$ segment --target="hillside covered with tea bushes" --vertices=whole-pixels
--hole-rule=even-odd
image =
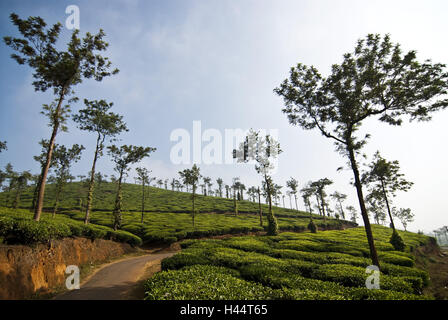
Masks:
[[[277,236],[238,237],[229,239],[187,240],[182,243],[183,251],[162,261],[163,272],[157,274],[145,283],[146,299],[327,299],[335,300],[344,299],[431,299],[421,294],[423,288],[428,285],[429,277],[426,272],[415,267],[414,249],[431,241],[426,236],[407,232],[400,232],[406,244],[405,252],[395,251],[389,241],[392,231],[386,227],[374,226],[374,234],[381,263],[380,290],[370,290],[366,288],[366,267],[370,265],[369,252],[364,229],[360,227],[344,230],[327,231],[315,233],[282,233]]]

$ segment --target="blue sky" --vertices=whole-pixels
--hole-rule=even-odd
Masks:
[[[105,30],[110,46],[107,54],[121,73],[98,83],[89,79],[75,89],[79,98],[104,99],[114,102],[114,111],[123,115],[131,131],[121,136],[121,143],[157,147],[157,152],[143,162],[157,177],[172,178],[186,166],[171,164],[169,154],[174,143],[169,141],[170,133],[177,128],[192,130],[193,120],[201,120],[203,129],[214,128],[224,133],[224,129],[277,128],[283,151],[279,161],[279,169],[273,179],[281,185],[291,176],[298,179],[302,187],[307,181],[327,177],[335,181],[329,192],[336,190],[349,194],[348,204],[357,206],[355,189],[349,184],[352,174],[349,170],[339,173],[335,170],[347,162],[334,149],[332,142],[314,131],[306,131],[290,126],[281,111],[283,101],[272,92],[288,74],[289,68],[299,62],[315,66],[324,74],[328,74],[331,64],[340,62],[343,54],[352,50],[357,40],[369,33],[390,33],[393,41],[401,43],[404,50],[416,49],[420,59],[430,58],[435,62],[447,63],[447,45],[446,39],[448,2],[439,1],[208,1],[0,1],[0,35],[18,35],[7,17],[13,11],[22,17],[41,16],[50,24],[58,22],[65,23],[65,7],[74,3],[80,10],[80,33]],[[409,228],[430,231],[447,223],[448,214],[444,200],[446,189],[446,166],[448,154],[446,150],[448,110],[435,114],[433,122],[405,124],[399,128],[392,128],[374,121],[365,122],[363,130],[373,135],[364,151],[370,157],[378,149],[386,159],[400,161],[403,173],[416,184],[407,194],[399,195],[393,203],[398,207],[410,207],[417,217]],[[0,155],[0,167],[10,162],[19,170],[31,170],[37,173],[38,167],[32,157],[40,152],[39,140],[50,137],[50,129],[44,116],[40,115],[41,105],[52,101],[51,93],[35,93],[31,85],[33,73],[29,67],[17,65],[10,57],[11,50],[2,43],[0,49],[1,78],[0,141],[8,140],[8,150]],[[86,146],[82,160],[74,166],[73,174],[86,174],[90,167],[93,155],[94,136],[81,132],[70,121],[69,132],[58,135],[57,143],[66,144],[80,143]],[[203,173],[214,178],[221,177],[228,183],[238,175],[246,185],[258,184],[259,180],[253,168],[246,165],[201,165]],[[99,160],[98,169],[105,174],[113,174],[111,160],[105,156]],[[64,29],[61,41],[65,40],[71,31]],[[83,106],[80,102],[72,107],[75,112]]]

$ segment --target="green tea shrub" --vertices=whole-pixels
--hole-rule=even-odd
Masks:
[[[158,273],[144,283],[146,300],[193,300],[201,299],[214,300],[238,300],[249,299],[253,300],[262,299],[269,299],[273,294],[273,289],[254,282],[250,282],[240,279],[237,272],[221,267],[197,265],[174,271],[165,271]]]
[[[111,239],[120,242],[127,243],[135,247],[136,246],[141,246],[142,242],[141,238],[133,234],[126,231],[119,230],[114,232]]]
[[[405,256],[399,255],[398,252],[380,252],[378,255],[380,260],[388,263],[403,266],[413,267],[415,263],[413,259]]]
[[[389,242],[390,242],[396,251],[404,251],[405,247],[405,244],[402,238],[398,233],[398,232],[394,230],[391,237]]]
[[[310,230],[313,233],[317,233],[317,227],[313,220],[310,220],[310,221],[307,227],[309,231]]]

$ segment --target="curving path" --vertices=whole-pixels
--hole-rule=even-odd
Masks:
[[[163,259],[173,255],[177,252],[167,252],[163,253],[155,253],[137,257],[117,261],[106,265],[102,267],[81,284],[80,289],[76,290],[67,291],[55,297],[56,300],[117,300],[132,299],[132,292],[136,287],[150,264],[154,264],[158,263]]]

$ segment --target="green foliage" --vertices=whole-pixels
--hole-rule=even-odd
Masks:
[[[373,226],[374,234],[380,253],[381,264],[380,285],[381,290],[368,290],[365,285],[367,275],[365,271],[370,264],[368,247],[363,228],[356,228],[340,231],[326,231],[318,233],[282,233],[276,236],[238,237],[220,240],[187,240],[181,244],[183,251],[162,261],[162,269],[170,272],[165,274],[175,280],[169,286],[175,286],[175,290],[163,289],[165,282],[152,279],[151,286],[147,286],[148,293],[155,299],[168,295],[172,300],[187,296],[195,299],[189,290],[183,291],[182,284],[189,288],[191,279],[184,277],[178,278],[178,275],[191,268],[211,267],[213,269],[203,269],[206,275],[200,275],[197,281],[201,282],[203,278],[217,276],[213,268],[223,268],[235,272],[233,276],[252,283],[256,283],[271,290],[263,299],[348,299],[413,300],[430,298],[421,295],[422,289],[428,284],[429,278],[426,272],[413,267],[414,262],[411,253],[395,251],[388,242],[391,232],[389,228]],[[426,236],[404,232],[403,236],[407,242],[417,246],[427,243],[428,239]],[[223,288],[214,287],[209,290],[223,290]],[[156,293],[151,287],[158,288]],[[245,296],[241,299],[251,299]]]
[[[183,269],[179,271],[165,271],[157,274],[153,277],[145,282],[146,300],[186,300],[197,299],[218,300],[267,299],[273,295],[273,290],[260,284],[243,280],[237,277],[238,273],[228,268],[198,265]]]
[[[392,235],[389,242],[390,242],[397,251],[404,251],[405,247],[405,244],[403,240],[396,230],[392,234]]]
[[[65,99],[74,94],[73,88],[85,79],[93,78],[97,81],[101,81],[106,77],[118,73],[118,69],[110,70],[111,64],[108,58],[101,55],[101,51],[105,51],[109,44],[103,40],[105,33],[100,29],[98,33],[93,35],[88,32],[83,38],[79,38],[79,29],[73,31],[66,46],[66,50],[61,50],[57,42],[60,35],[62,24],[58,23],[49,28],[44,20],[40,17],[30,17],[26,20],[20,19],[16,13],[10,13],[10,19],[22,36],[18,38],[7,36],[3,38],[6,45],[12,48],[14,52],[11,56],[18,64],[22,65],[26,64],[33,69],[33,85],[35,90],[44,92],[51,88],[56,97],[52,103],[43,105],[42,113],[49,118],[49,124],[52,129],[52,134],[49,144],[48,152],[44,155],[45,163],[39,181],[39,190],[34,220],[39,221],[41,216],[47,173],[52,160],[52,152],[58,131],[67,131],[66,121],[71,111],[70,104],[77,101],[77,97],[68,98],[67,105],[63,104]]]
[[[267,230],[267,234],[273,236],[277,235],[279,231],[279,227],[278,224],[277,219],[272,213],[268,213],[267,215],[268,225]]]
[[[148,212],[185,213],[191,211],[191,193],[174,191],[153,187],[144,187],[147,194],[145,197],[145,210]],[[195,202],[196,209],[201,213],[207,212],[226,213],[233,212],[233,200],[224,198],[205,196],[197,194]],[[87,191],[84,182],[73,182],[67,184],[62,192],[60,206],[61,210],[76,210],[79,206],[79,198],[87,198]],[[97,211],[112,211],[114,206],[115,195],[117,188],[115,183],[107,182],[103,182],[93,195],[93,209]],[[126,211],[141,211],[141,198],[142,186],[135,184],[123,183],[123,209]],[[277,217],[288,217],[301,219],[310,217],[309,213],[278,207],[273,207]],[[239,213],[249,214],[259,214],[258,203],[245,200],[239,202]],[[51,209],[55,199],[55,185],[48,183],[44,204],[45,209]],[[23,192],[21,207],[26,208],[31,206],[34,188],[28,187]],[[8,193],[3,192],[0,195],[0,203],[4,203]],[[263,212],[267,212],[269,207],[265,204],[261,204]],[[322,220],[318,215],[313,215],[313,219]]]
[[[120,242],[124,242],[134,246],[138,246],[142,244],[142,240],[137,236],[125,231],[115,231],[108,227],[91,224],[87,226],[82,222],[63,216],[52,217],[46,213],[38,223],[32,219],[33,217],[29,211],[0,208],[0,235],[4,240],[5,243],[12,244],[24,244],[45,243],[51,240],[60,239],[67,237],[85,237],[93,239],[111,239]]]
[[[310,221],[307,227],[309,231],[310,230],[313,233],[317,233],[317,227],[313,220],[310,220]]]
[[[145,187],[145,210],[143,224],[141,222],[142,185],[123,184],[122,196],[123,194],[122,230],[138,235],[145,243],[154,242],[171,242],[188,238],[266,231],[266,227],[261,227],[259,223],[258,208],[258,203],[247,201],[239,201],[240,207],[240,213],[237,217],[232,214],[233,208],[232,200],[215,197],[196,196],[196,205],[201,213],[197,213],[195,227],[193,228],[191,222],[191,215],[187,212],[191,211],[191,193],[179,192],[152,187]],[[94,194],[92,203],[94,209],[90,216],[90,221],[95,224],[113,227],[114,217],[112,213],[115,195],[117,191],[116,184],[112,183],[102,182]],[[85,221],[85,210],[78,211],[80,198],[84,201],[87,195],[86,184],[82,182],[67,183],[61,195],[60,208],[60,213],[80,221]],[[306,230],[310,215],[299,211],[275,207],[279,231],[287,230],[301,232]],[[52,209],[57,191],[56,185],[48,184],[44,208],[48,210]],[[340,223],[333,219],[328,219],[324,224],[322,217],[312,215],[313,219],[320,228],[340,229]],[[34,187],[27,187],[22,194],[22,207],[29,207],[32,203]],[[0,194],[0,204],[8,198],[8,194],[4,192]],[[265,218],[268,210],[264,210]]]

